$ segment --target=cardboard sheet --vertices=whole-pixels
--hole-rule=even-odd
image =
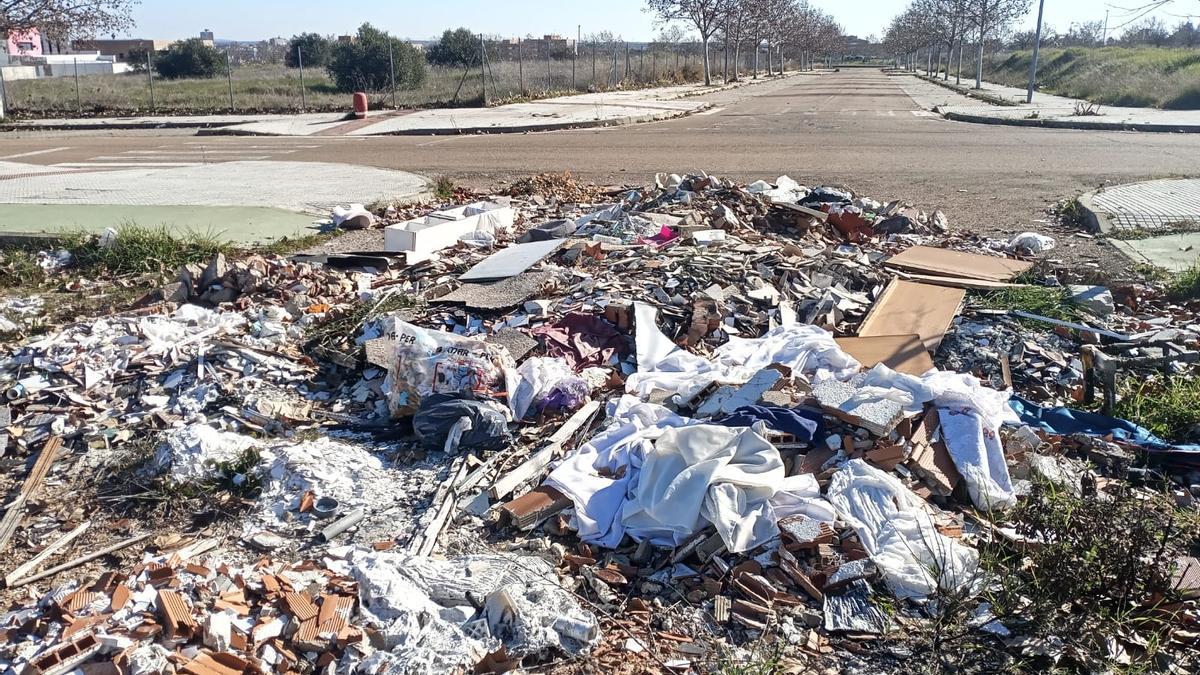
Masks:
[[[918,334],[868,337],[840,338],[836,340],[838,345],[862,364],[864,369],[869,369],[881,363],[898,372],[919,376],[923,375],[934,367],[933,361],[919,335]]]
[[[859,337],[897,336],[914,334],[918,335],[928,351],[935,352],[965,298],[966,290],[918,283],[896,279],[889,284],[866,317],[859,330]]]
[[[1031,268],[1033,263],[1016,260],[921,246],[914,246],[887,260],[885,264],[917,273],[1001,282],[1009,281],[1021,273]]]

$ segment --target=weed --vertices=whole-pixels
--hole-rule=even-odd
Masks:
[[[1101,115],[1099,103],[1091,103],[1084,101],[1077,101],[1074,106],[1072,116],[1097,116]]]
[[[434,193],[437,199],[443,202],[451,201],[454,197],[455,184],[449,176],[445,175],[439,175],[434,180]]]
[[[207,262],[216,253],[233,251],[232,246],[212,235],[189,231],[179,234],[165,228],[149,228],[131,224],[120,227],[118,236],[106,245],[99,236],[86,232],[76,232],[67,237],[65,247],[74,254],[77,266],[119,275],[166,272],[185,264]]]
[[[1168,295],[1173,299],[1179,300],[1192,299],[1200,299],[1200,259],[1192,267],[1176,275],[1172,278],[1168,287]]]
[[[1128,378],[1124,382],[1124,390],[1118,400],[1114,412],[1117,417],[1131,420],[1149,429],[1162,438],[1179,441],[1200,437],[1200,379],[1186,376],[1172,376],[1147,380]]]
[[[1147,263],[1135,263],[1130,267],[1130,271],[1136,276],[1149,281],[1167,281],[1172,279],[1172,275],[1164,269],[1155,265]]]
[[[44,271],[37,261],[36,253],[24,248],[11,248],[0,251],[0,288],[37,287],[45,281],[45,275]]]
[[[1066,321],[1075,321],[1082,316],[1079,306],[1073,302],[1067,289],[1059,287],[1026,286],[1022,287],[1001,289],[981,293],[976,296],[977,302],[985,308],[1001,310],[1018,310]]]
[[[1086,230],[1089,226],[1087,211],[1078,199],[1069,199],[1056,204],[1052,210],[1058,221],[1062,226],[1077,227]]]
[[[269,255],[287,256],[325,243],[334,239],[343,234],[343,230],[337,229],[332,231],[294,237],[284,237],[269,244],[254,248],[253,252]]]
[[[412,297],[395,293],[384,297],[373,303],[356,303],[349,312],[332,318],[308,331],[307,348],[319,347],[337,349],[339,345],[350,343],[364,324],[375,319],[396,311],[415,306]]]
[[[720,650],[711,671],[720,675],[782,675],[785,671],[782,648],[777,644],[766,645],[761,641],[750,646],[748,657],[740,657],[727,648]]]

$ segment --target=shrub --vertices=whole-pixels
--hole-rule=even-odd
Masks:
[[[296,68],[301,66],[314,68],[325,67],[328,63],[331,55],[333,44],[329,38],[315,33],[305,33],[293,37],[289,42],[287,51],[285,55],[285,65],[290,68]],[[302,56],[302,63],[298,56]]]
[[[470,66],[479,65],[481,48],[479,37],[466,28],[460,28],[456,30],[446,30],[438,42],[428,50],[428,60],[431,64],[443,66]]]
[[[395,84],[398,89],[415,89],[421,86],[426,75],[424,55],[418,48],[368,24],[362,24],[352,42],[340,42],[334,46],[327,69],[338,90],[345,92],[362,91],[377,92],[389,89],[391,85],[391,57],[394,56]]]
[[[221,53],[198,38],[193,38],[173,44],[170,48],[153,56],[154,69],[163,79],[200,78],[212,78],[219,72],[224,70],[225,58]]]

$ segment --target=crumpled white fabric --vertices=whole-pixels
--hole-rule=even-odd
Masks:
[[[517,370],[519,381],[512,396],[511,405],[515,419],[523,419],[533,404],[544,399],[560,381],[575,376],[573,369],[560,357],[532,357],[523,362]]]
[[[579,538],[610,549],[619,545],[624,534],[660,545],[676,546],[707,523],[712,523],[730,551],[739,552],[755,548],[778,535],[777,519],[797,512],[830,522],[834,519],[833,508],[820,498],[820,489],[812,475],[787,478],[778,450],[752,429],[707,425],[679,416],[663,407],[627,395],[609,405],[610,426],[564,460],[545,481],[574,501]]]
[[[774,186],[762,180],[757,181],[747,186],[746,190],[753,194],[759,194],[774,201],[795,202],[807,196],[809,190],[788,176],[779,176]]]
[[[1034,232],[1024,232],[1013,237],[1005,248],[1009,251],[1031,254],[1038,254],[1049,251],[1055,248],[1057,242],[1054,238]]]
[[[963,590],[975,582],[979,556],[976,550],[939,533],[922,500],[891,475],[869,465],[860,458],[845,463],[831,478],[827,497],[842,519],[855,529],[865,549],[882,573],[893,593],[900,599],[925,599],[939,589],[950,591]]]
[[[1016,494],[1009,475],[999,434],[1000,425],[1019,422],[1019,418],[1008,404],[1012,392],[996,390],[985,386],[974,375],[944,371],[932,371],[921,378],[897,372],[881,364],[866,373],[855,400],[876,398],[896,401],[905,406],[905,412],[912,415],[920,412],[926,402],[937,406],[947,449],[966,484],[972,501],[977,507],[987,510],[1010,508],[1016,505]]]
[[[657,311],[654,307],[639,303],[635,305],[636,342],[639,371],[629,376],[626,383],[628,392],[646,398],[655,390],[674,392],[681,398],[688,398],[713,382],[733,384],[745,383],[758,371],[773,364],[786,365],[796,374],[806,375],[814,382],[832,378],[847,380],[861,369],[861,364],[839,347],[831,333],[816,326],[795,324],[773,328],[760,338],[749,339],[732,336],[714,352],[714,359],[710,361],[678,347],[658,329],[655,319]]]

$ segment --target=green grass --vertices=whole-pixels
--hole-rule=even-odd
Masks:
[[[185,232],[181,234],[165,228],[151,228],[130,224],[118,228],[118,235],[109,246],[102,245],[99,237],[90,233],[78,232],[68,235],[63,247],[73,252],[78,268],[120,275],[169,272],[185,264],[208,262],[217,252],[232,252],[233,246],[212,235],[198,232]]]
[[[1200,261],[1197,261],[1191,268],[1174,276],[1168,286],[1168,295],[1173,299],[1179,300],[1200,299]]]
[[[1198,439],[1189,437],[1200,422],[1200,379],[1193,377],[1174,376],[1163,378],[1147,380],[1127,378],[1123,381],[1123,391],[1113,412],[1116,417],[1127,419],[1146,427],[1164,439],[1179,442],[1190,442]]]
[[[145,73],[81,76],[78,101],[74,78],[49,78],[8,82],[8,114],[15,118],[69,116],[117,116],[157,114],[189,115],[231,113],[301,112],[350,112],[352,94],[338,91],[324,69],[305,69],[302,85],[299,70],[271,64],[236,65],[230,79],[223,73],[212,79],[153,80],[153,100],[149,79]],[[493,61],[487,73],[488,104],[596,90],[601,91],[697,81],[700,77],[699,62],[695,55],[677,60],[672,53],[647,54],[644,60],[634,52],[626,65],[623,49],[608,55],[598,51],[594,78],[590,50],[581,51],[572,76],[572,60],[527,59],[522,65],[514,61]],[[371,110],[397,107],[402,109],[482,105],[484,78],[479,69],[429,67],[424,83],[418,89],[396,92],[394,100],[391,91],[368,92]],[[231,108],[230,83],[234,92]]]
[[[443,202],[447,202],[453,199],[455,185],[453,181],[449,176],[443,175],[439,175],[434,180],[434,194],[437,199]]]
[[[1006,310],[1018,310],[1065,321],[1077,321],[1082,315],[1080,308],[1071,301],[1069,292],[1065,288],[1055,287],[1029,286],[1017,288],[1010,288],[978,293],[974,297],[974,302],[987,309]]]
[[[1144,47],[1105,47],[1094,48],[1043,49],[1039,59],[1039,90],[1047,93],[1082,99],[1104,105],[1191,110],[1200,109],[1200,50]],[[1020,51],[994,56],[985,63],[984,80],[1009,86],[1022,87],[1027,85],[1032,55],[1032,51]]]

